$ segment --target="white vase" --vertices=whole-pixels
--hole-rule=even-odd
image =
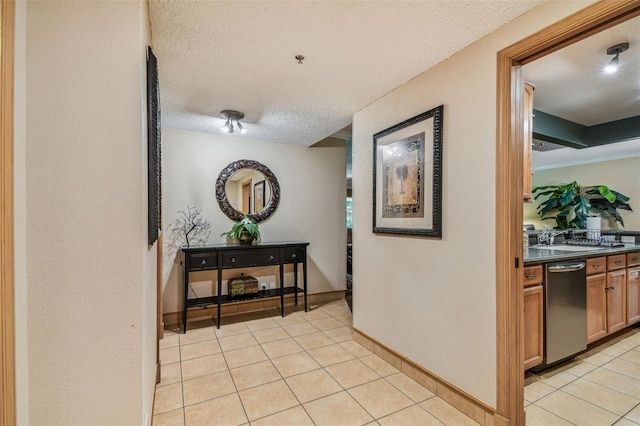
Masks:
[[[600,237],[601,225],[602,222],[601,217],[587,217],[587,239],[592,240],[596,240]]]

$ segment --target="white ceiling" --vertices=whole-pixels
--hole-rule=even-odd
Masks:
[[[525,78],[536,85],[534,95],[534,107],[539,110],[586,126],[590,126],[633,116],[640,115],[640,16],[571,45],[535,61],[525,66]],[[607,47],[624,42],[629,42],[629,49],[619,55],[619,71],[614,74],[604,73],[603,69],[613,57],[606,54]]]
[[[636,17],[537,60],[525,66],[525,79],[535,84],[534,101],[535,109],[587,126],[599,124],[640,115],[640,17]],[[564,148],[543,152],[533,151],[533,170],[540,170],[640,156],[640,139],[583,149]],[[606,54],[607,47],[624,42],[629,42],[629,49],[620,55],[619,70],[614,74],[603,73],[603,69],[613,57]]]
[[[163,126],[212,133],[221,133],[221,110],[232,109],[245,113],[246,136],[237,133],[233,136],[304,146],[309,146],[350,124],[353,114],[388,92],[537,5],[544,0],[475,0],[371,1],[214,1],[150,0],[152,47],[158,59]],[[304,64],[298,64],[294,57],[299,54],[304,55]]]

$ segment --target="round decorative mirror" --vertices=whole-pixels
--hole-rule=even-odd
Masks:
[[[232,220],[239,221],[246,215],[257,223],[268,219],[277,208],[280,196],[280,188],[276,177],[270,169],[262,163],[252,160],[243,159],[230,163],[220,173],[215,185],[216,199],[221,210]]]

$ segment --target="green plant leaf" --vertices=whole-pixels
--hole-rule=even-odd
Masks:
[[[612,190],[610,191],[616,196],[616,200],[623,203],[627,203],[630,199],[630,198],[616,191]]]
[[[581,187],[574,181],[567,184],[541,186],[533,188],[534,200],[544,196],[548,197],[538,205],[537,210],[538,214],[542,220],[556,219],[556,229],[575,228],[586,228],[586,220],[590,213],[595,212],[613,217],[624,226],[624,222],[617,210],[627,210],[632,211],[628,197],[603,185]]]
[[[611,192],[609,188],[603,185],[596,185],[591,188],[593,188],[598,191],[599,194],[606,199],[611,203],[615,202],[616,198],[616,195]]]

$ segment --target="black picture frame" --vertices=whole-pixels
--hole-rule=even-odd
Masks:
[[[265,179],[254,184],[253,193],[254,191],[254,213],[258,213],[265,208],[265,197],[266,195],[265,190],[266,186]]]
[[[149,46],[147,50],[147,113],[148,135],[148,235],[149,245],[153,245],[157,240],[161,232],[162,223],[161,206],[162,191],[161,182],[161,113],[157,59]]]
[[[373,233],[424,237],[442,239],[442,177],[443,139],[442,132],[444,107],[441,105],[377,133],[373,137]]]

